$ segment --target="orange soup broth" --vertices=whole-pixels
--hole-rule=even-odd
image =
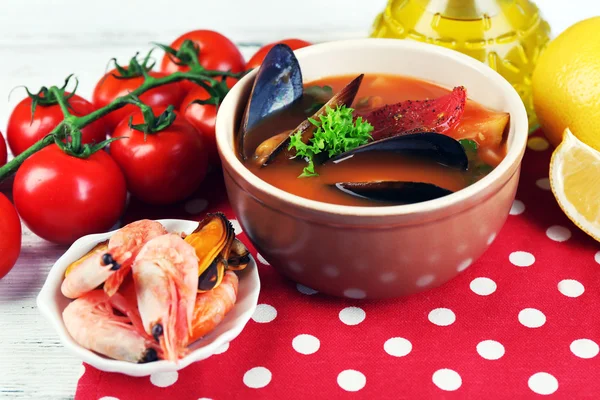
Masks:
[[[262,168],[249,161],[245,164],[251,172],[268,183],[289,193],[313,200],[341,205],[362,206],[389,206],[389,203],[380,203],[348,195],[332,186],[337,182],[398,181],[427,182],[454,191],[462,189],[472,183],[466,173],[435,163],[397,155],[391,153],[377,152],[357,154],[352,158],[337,164],[329,163],[325,166],[316,165],[316,171],[320,176],[305,178],[298,178],[306,164],[303,160],[295,160],[288,162],[278,162]],[[378,96],[376,107],[408,100],[417,100],[432,99],[448,94],[449,90],[428,82],[407,77],[381,74],[373,75],[365,75],[353,105],[368,96]],[[286,122],[270,124],[250,133],[259,135],[253,141],[256,145],[275,134],[292,129],[304,119],[296,110],[284,116]],[[499,147],[487,148],[481,146],[478,150],[478,156],[484,162],[495,167],[505,155],[505,144]],[[355,76],[334,76],[312,81],[304,86],[331,86],[334,94],[339,91]],[[489,111],[473,101],[467,101],[462,121],[466,119],[484,117]],[[460,122],[457,127],[445,134],[453,136],[453,131],[460,128]]]

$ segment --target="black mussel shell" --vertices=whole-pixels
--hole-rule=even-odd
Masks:
[[[258,70],[248,102],[242,119],[239,137],[241,151],[244,159],[249,157],[244,148],[245,135],[265,119],[287,108],[301,98],[303,93],[303,81],[299,63],[290,47],[284,44],[276,44],[267,54]]]
[[[262,165],[263,167],[268,165],[280,157],[285,157],[290,158],[294,156],[287,151],[291,136],[299,132],[302,134],[302,141],[307,144],[313,136],[316,127],[307,118],[297,127],[291,131],[287,138],[279,143],[265,160]],[[364,74],[361,74],[354,79],[341,90],[337,93],[311,117],[318,120],[320,116],[325,114],[327,108],[335,108],[342,105],[350,107],[353,102],[360,87]]]
[[[430,160],[449,167],[463,170],[467,170],[468,166],[468,159],[463,147],[457,140],[445,135],[433,132],[425,132],[421,133],[417,133],[390,137],[366,144],[330,159],[326,162],[340,162],[356,154],[373,151],[381,151],[398,153],[403,155]]]
[[[375,181],[371,182],[346,182],[336,183],[334,186],[338,189],[348,194],[370,200],[400,204],[411,204],[436,199],[450,194],[454,192],[429,183],[393,181]]]
[[[217,257],[209,266],[204,272],[202,272],[198,278],[198,291],[202,292],[209,291],[215,288],[221,281],[223,277],[225,269],[225,265],[224,261],[221,257]]]

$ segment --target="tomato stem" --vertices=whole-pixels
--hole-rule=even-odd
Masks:
[[[17,156],[11,161],[0,168],[0,181],[10,176],[15,173],[18,168],[28,157],[47,146],[51,144],[55,141],[54,133],[51,133],[46,136],[34,144],[26,150]],[[61,123],[53,130],[58,132],[61,128]]]
[[[61,89],[55,86],[51,86],[48,90],[55,100],[60,107],[63,114],[65,118],[66,118],[72,115],[69,110],[68,99],[64,95],[64,89]]]

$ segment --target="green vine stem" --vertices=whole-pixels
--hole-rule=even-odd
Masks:
[[[227,77],[240,78],[242,74],[225,71],[208,70],[201,66],[196,57],[191,56],[192,52],[189,48],[190,44],[187,44],[185,50],[179,54],[185,54],[181,63],[190,66],[190,70],[185,72],[179,71],[160,78],[156,78],[148,75],[139,87],[127,95],[117,98],[104,107],[100,108],[85,116],[73,116],[68,111],[68,96],[64,96],[64,88],[53,87],[45,90],[55,96],[66,118],[54,128],[49,134],[22,153],[0,168],[0,182],[12,175],[26,159],[36,152],[53,143],[64,140],[69,135],[81,136],[81,129],[95,121],[118,109],[134,101],[143,93],[160,86],[185,80],[191,81],[205,88],[211,96],[217,97],[222,96],[220,88],[216,89],[212,86],[218,87],[220,82],[214,78],[221,77],[221,81]],[[84,157],[89,152],[86,151],[78,156]],[[74,140],[75,144],[80,143],[80,137]],[[171,54],[172,57],[177,57],[177,54]]]

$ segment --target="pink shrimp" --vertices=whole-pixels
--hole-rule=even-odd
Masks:
[[[76,299],[67,306],[63,312],[63,319],[68,332],[78,344],[88,349],[114,359],[138,363],[148,362],[157,360],[161,354],[159,348],[149,335],[144,332],[140,317],[136,310],[119,294],[110,297],[102,290],[93,290]],[[122,315],[115,314],[115,309],[119,311]]]
[[[145,243],[153,238],[167,233],[166,229],[159,223],[151,220],[140,220],[127,225],[116,232],[110,239],[107,245],[98,245],[90,252],[70,266],[61,287],[63,295],[72,299],[76,298],[96,288],[104,282],[104,289],[109,296],[114,295],[122,282],[129,272],[135,257]]]
[[[198,259],[194,248],[178,235],[174,234],[167,234],[153,239],[146,243],[139,252],[132,267],[138,305],[145,332],[152,335],[159,343],[166,360],[176,361],[186,354],[189,334],[192,330],[192,322],[198,282]]]
[[[234,307],[237,297],[239,279],[233,271],[227,271],[220,285],[216,288],[206,292],[197,295],[195,303],[192,331],[189,341],[190,343],[204,336],[212,331],[217,325],[221,323],[225,316]]]

